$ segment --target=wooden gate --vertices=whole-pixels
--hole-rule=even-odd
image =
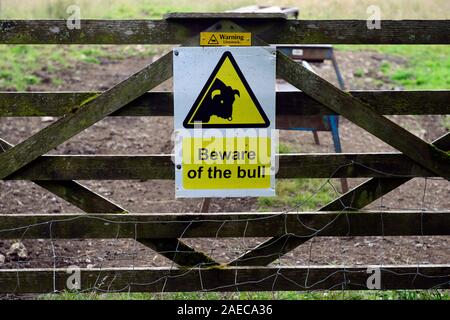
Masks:
[[[367,289],[368,270],[377,269],[381,276],[381,289],[450,288],[450,265],[310,266],[267,266],[272,262],[314,237],[371,236],[401,236],[450,235],[450,211],[363,211],[364,207],[414,177],[435,177],[450,178],[450,133],[429,144],[389,120],[383,115],[426,114],[449,114],[450,91],[342,91],[278,51],[277,58],[277,75],[302,91],[277,93],[277,114],[282,116],[321,115],[341,115],[398,150],[397,153],[292,154],[279,156],[280,169],[277,175],[278,179],[304,177],[317,178],[365,177],[369,179],[316,212],[133,214],[73,180],[174,179],[174,168],[169,155],[77,156],[53,156],[46,153],[107,116],[173,116],[172,92],[147,92],[172,76],[172,56],[171,52],[105,92],[0,92],[0,117],[56,116],[61,118],[15,147],[1,139],[0,179],[30,180],[83,210],[86,214],[0,214],[0,239],[133,238],[173,261],[176,266],[169,268],[97,268],[81,270],[81,289],[104,291],[193,291],[356,289]],[[210,30],[231,31],[246,30],[252,32],[252,45],[305,43],[310,44],[450,44],[450,24],[449,20],[433,21],[381,21],[381,30],[368,30],[365,20],[316,21],[312,20],[287,20],[283,14],[222,13],[218,14],[169,14],[164,20],[81,20],[81,29],[68,30],[64,20],[10,20],[0,22],[0,44],[148,44],[199,45],[199,32]],[[65,290],[68,275],[65,268],[50,269],[0,269],[0,293],[51,292]],[[224,266],[185,244],[182,239],[200,237],[272,237],[267,241]]]

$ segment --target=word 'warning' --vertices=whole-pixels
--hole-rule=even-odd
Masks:
[[[200,32],[200,45],[203,46],[251,46],[251,32]]]

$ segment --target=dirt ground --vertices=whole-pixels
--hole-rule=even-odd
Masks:
[[[365,264],[448,263],[450,259],[450,237],[354,237],[350,238],[316,238],[288,254],[276,263],[292,265],[323,264]],[[136,266],[170,266],[169,261],[133,240],[96,240],[86,239],[69,241],[23,240],[27,253],[23,258],[9,257],[7,252],[14,241],[0,241],[0,254],[7,256],[2,268],[46,267],[74,265],[85,267]],[[172,153],[172,144],[170,140],[173,127],[172,118],[154,117],[130,118],[107,118],[58,147],[52,154],[139,154]],[[201,201],[193,199],[174,200],[174,181],[81,181],[86,185],[133,212],[199,212]],[[64,81],[59,87],[52,86],[48,80],[53,77],[44,70],[38,74],[44,80],[41,84],[28,88],[33,91],[54,90],[104,90],[127,77],[152,61],[154,57],[135,57],[118,61],[103,60],[99,65],[81,63],[72,69],[63,71],[57,75]],[[42,213],[79,212],[81,211],[30,182],[18,181],[0,181],[0,213]],[[385,209],[424,209],[433,210],[450,208],[450,190],[448,182],[438,179],[420,179],[412,180],[370,206]],[[385,60],[394,66],[408,63],[402,59],[371,52],[337,52],[337,58],[348,89],[399,89],[381,73],[380,66]],[[190,239],[185,242],[211,255],[218,260],[224,262],[241,254],[265,239]],[[344,152],[359,152],[392,151],[392,148],[345,119],[340,120],[340,134]],[[10,142],[16,144],[49,124],[49,119],[39,118],[0,118],[0,136]],[[315,145],[311,132],[283,131],[280,135],[281,141],[293,150],[303,152],[333,152],[331,136],[327,131],[319,133],[320,145]],[[430,141],[445,133],[439,116],[393,116],[393,120],[424,139]],[[254,211],[258,209],[256,200],[249,198],[234,199],[213,199],[210,212],[238,211]],[[329,63],[314,67],[318,73],[335,83],[333,71]],[[350,187],[360,183],[363,179],[349,179]],[[170,89],[169,82],[158,89]],[[279,211],[289,208],[273,208]],[[364,70],[362,75],[355,70]]]

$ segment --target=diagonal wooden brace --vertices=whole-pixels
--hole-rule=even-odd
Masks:
[[[0,179],[3,179],[42,155],[74,136],[145,93],[158,85],[172,76],[172,51],[161,58],[98,96],[82,103],[71,112],[24,141],[0,155]]]
[[[373,110],[370,105],[339,89],[324,79],[294,61],[278,50],[277,59],[277,74],[282,78],[328,108],[341,115],[380,139],[431,171],[448,180],[450,179],[450,155],[433,145],[426,142]]]
[[[128,211],[116,204],[79,183],[72,180],[64,180],[62,181],[31,181],[34,183],[63,199],[79,208],[87,213],[128,213]],[[178,239],[137,239],[137,241],[148,247],[183,267],[204,266],[208,266],[219,265],[215,261],[203,253],[195,250]],[[0,153],[13,147],[13,145],[0,138]]]
[[[441,146],[449,139],[447,135],[438,140],[436,145],[429,144],[399,126],[376,112],[367,104],[334,86],[319,76],[305,68],[278,50],[277,55],[277,75],[290,83],[317,101],[353,122],[405,154],[428,169],[447,179],[450,179],[450,155],[441,150]],[[310,239],[294,237],[289,235],[272,238],[232,261],[228,265],[235,266],[267,265]],[[318,211],[331,210],[339,200],[349,199],[355,196],[360,190],[365,190],[357,187]],[[383,183],[385,194],[407,181],[406,178],[398,178],[394,183],[390,178],[386,178]],[[252,43],[263,46],[269,45],[253,34]],[[237,30],[244,31],[240,26],[230,22],[227,27]],[[374,178],[367,181],[367,186],[379,184]],[[369,203],[362,201],[357,208],[361,208]]]
[[[173,75],[172,64],[172,51],[159,59],[103,93],[89,98],[63,117],[21,143],[0,155],[0,179],[3,179],[82,131],[141,96]],[[206,255],[195,250],[176,239],[166,239],[150,240],[144,239],[145,243],[153,249],[157,251],[162,248],[161,254],[183,266],[216,265],[218,264]],[[49,187],[61,192],[60,185],[51,184]],[[196,42],[197,37],[186,41],[185,45]],[[81,189],[86,196],[87,189]],[[72,182],[65,182],[74,186]]]
[[[332,84],[293,60],[279,50],[277,50],[277,76],[283,79],[296,87],[310,97],[336,113],[341,115],[393,147],[403,153],[414,161],[431,171],[448,180],[450,179],[450,155],[431,144],[424,141],[382,115],[378,114],[369,104],[336,87]],[[231,31],[246,31],[238,25],[230,21],[226,21],[221,23],[222,28]],[[253,45],[269,46],[268,44],[253,34],[252,35],[252,41]]]
[[[34,183],[63,199],[87,213],[125,213],[128,211],[79,183],[72,180],[64,180],[62,181],[31,181]],[[0,138],[0,152],[3,152],[13,147],[13,145]]]
[[[386,194],[412,179],[409,177],[394,177],[390,178],[372,178],[368,180],[321,208],[320,211],[354,210],[363,208]],[[433,142],[433,145],[442,150],[450,150],[450,133],[448,133]]]
[[[55,122],[16,146],[0,154],[0,178],[1,180],[72,137],[150,90],[172,76],[172,51],[150,65],[96,97],[82,103],[70,113]],[[197,261],[191,257],[186,260],[197,265],[202,263],[215,264],[213,260],[202,254],[197,253],[190,247],[174,239],[169,243],[177,245],[168,251],[170,244],[166,243],[165,252],[174,251],[163,255],[170,257],[177,256],[177,261],[182,262],[184,256],[194,252],[197,257],[202,258]],[[75,182],[63,182],[74,190],[78,190],[81,194],[76,196],[66,197],[65,200],[78,200],[73,204],[80,205],[82,201],[80,195],[85,196],[89,193],[87,189]],[[43,184],[61,195],[68,190],[59,185],[47,182]],[[111,204],[107,204],[102,211],[111,209]],[[113,206],[113,211],[122,210]],[[155,248],[162,245],[155,242]],[[176,254],[177,250],[181,249],[182,253]],[[102,209],[96,206],[96,210]]]
[[[450,175],[450,156],[434,146],[423,141],[384,117],[373,111],[369,105],[340,90],[319,76],[308,70],[279,51],[277,57],[277,75],[292,84],[311,97],[337,113],[346,117],[351,121],[384,140],[410,157],[414,157],[417,151],[414,147],[411,148],[410,143],[417,144],[424,153],[418,162],[434,172],[448,179]],[[229,263],[230,266],[257,265],[267,265],[311,238],[298,238],[286,235],[272,238]],[[221,21],[219,26],[222,31],[246,31],[242,27],[230,21]],[[268,46],[269,45],[252,33],[252,45]],[[389,142],[391,133],[401,135],[401,139],[394,138],[393,142]],[[345,112],[341,110],[352,104],[352,110]],[[385,125],[388,133],[378,131]],[[375,122],[371,123],[371,117],[375,118]],[[403,138],[409,141],[404,144]]]
[[[408,177],[398,177],[394,178],[374,178],[370,179],[358,186],[318,210],[319,211],[333,211],[362,209],[369,204],[379,198],[412,179]],[[313,237],[296,237],[288,234],[280,237],[275,237],[268,240],[237,258],[229,264],[235,266],[262,266],[267,265],[281,257],[311,239]],[[450,133],[446,134],[433,142],[435,146],[443,150],[450,150]]]

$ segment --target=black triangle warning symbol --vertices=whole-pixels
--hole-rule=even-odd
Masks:
[[[203,128],[264,128],[269,127],[270,122],[261,106],[250,87],[232,55],[228,50],[223,54],[187,115],[183,123],[185,128],[194,128],[195,125],[199,125]]]
[[[218,45],[219,43],[215,35],[213,33],[208,42],[208,44],[213,45]]]

